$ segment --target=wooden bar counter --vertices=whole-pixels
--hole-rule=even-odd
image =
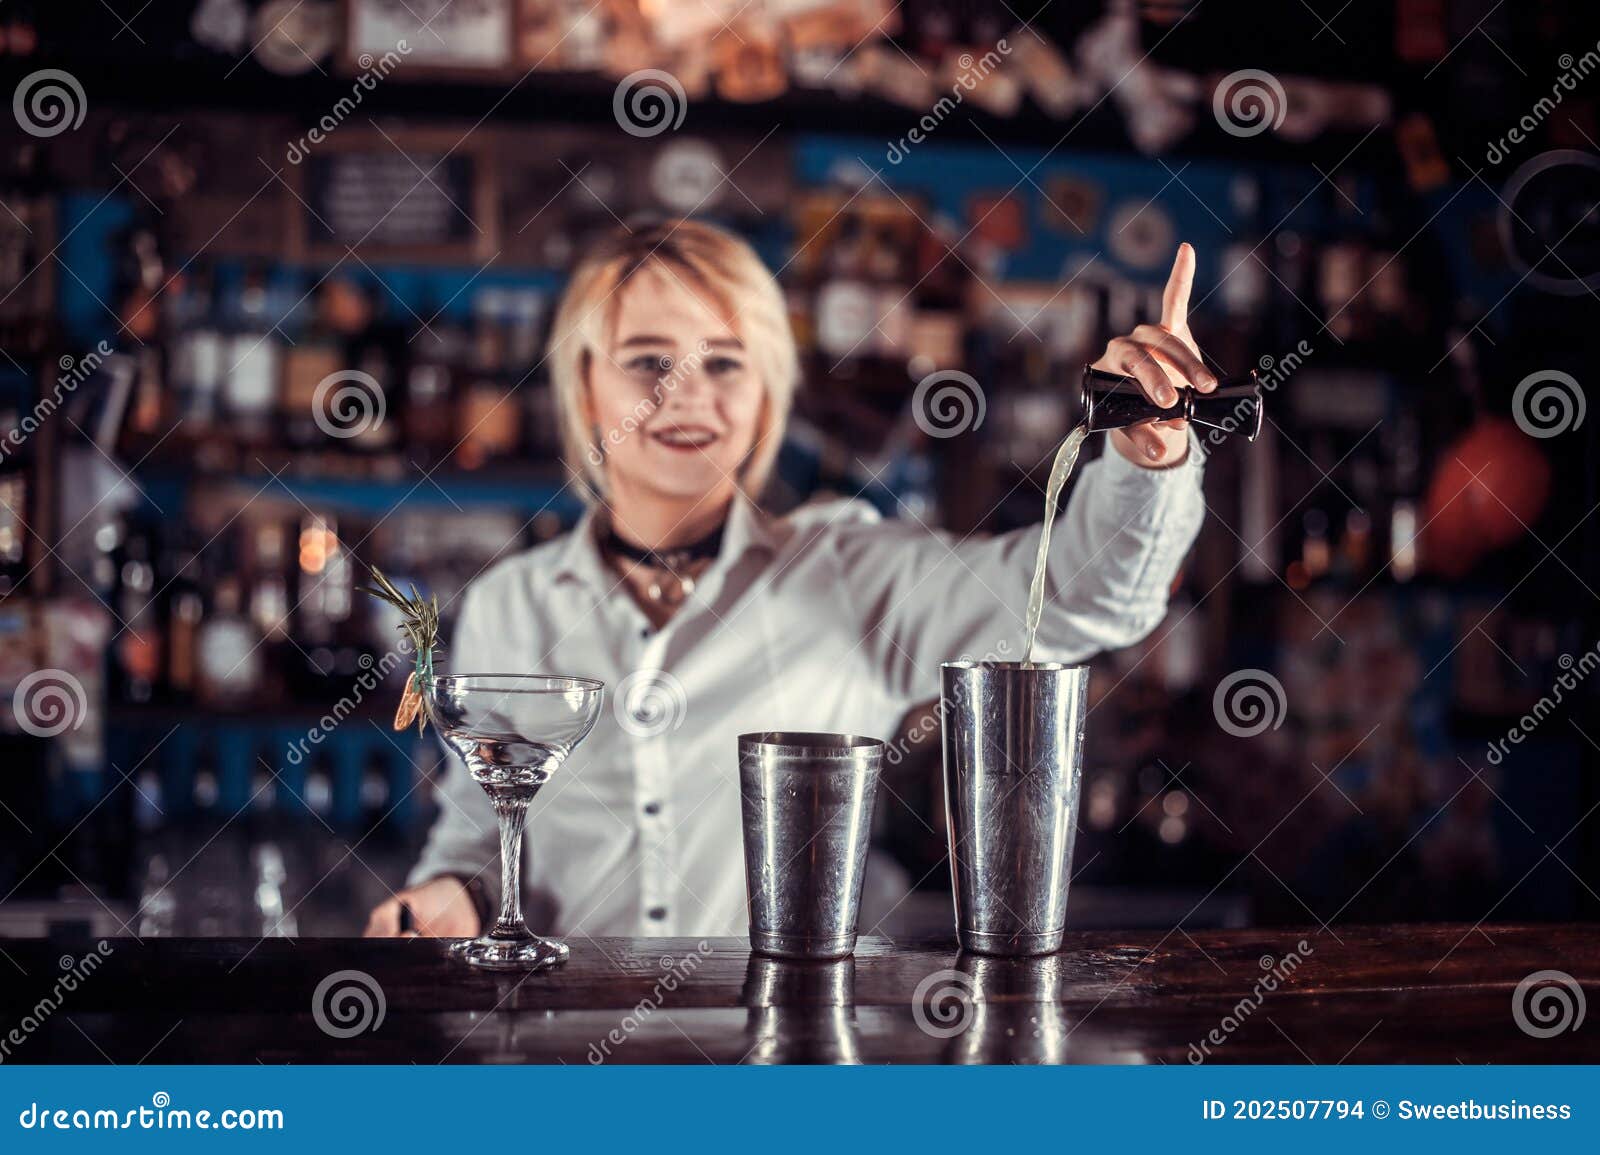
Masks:
[[[833,1063],[1064,1062],[1535,1063],[1600,1062],[1600,1022],[1549,1033],[1537,1010],[1513,1008],[1519,984],[1536,972],[1559,971],[1591,996],[1600,995],[1600,927],[1554,924],[1476,927],[1443,925],[1069,934],[1063,952],[1037,960],[998,960],[959,955],[952,944],[862,938],[853,959],[834,964],[788,963],[752,957],[744,939],[571,939],[572,959],[562,968],[530,974],[486,973],[452,960],[436,940],[266,939],[106,940],[99,963],[63,991],[60,979],[96,947],[94,941],[0,940],[0,1033],[14,1028],[7,1063]]]

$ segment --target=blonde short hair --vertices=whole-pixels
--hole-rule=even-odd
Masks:
[[[595,433],[586,423],[583,400],[589,368],[615,333],[619,291],[644,269],[657,268],[723,314],[741,338],[764,385],[767,397],[754,446],[739,475],[740,487],[753,497],[759,496],[771,474],[799,378],[798,356],[782,290],[754,250],[743,240],[716,226],[692,220],[677,220],[630,230],[623,226],[606,234],[579,262],[563,294],[553,322],[548,353],[565,465],[585,486],[585,501],[605,498],[603,453],[597,452]]]

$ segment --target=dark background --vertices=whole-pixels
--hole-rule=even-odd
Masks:
[[[195,3],[9,3],[0,6],[3,94],[44,68],[69,72],[84,92],[81,124],[45,137],[1,121],[0,428],[60,400],[0,465],[0,687],[0,934],[29,934],[71,919],[144,933],[351,933],[402,875],[429,820],[438,749],[388,728],[400,675],[377,679],[394,627],[350,588],[365,563],[453,599],[493,557],[560,533],[579,509],[559,465],[541,347],[552,303],[585,236],[627,220],[695,211],[750,238],[788,290],[807,375],[769,504],[845,494],[965,535],[1036,522],[1051,448],[1077,415],[1074,380],[1108,337],[1154,316],[1176,241],[1196,245],[1195,337],[1222,372],[1277,371],[1262,440],[1218,447],[1207,470],[1208,520],[1161,628],[1138,648],[1097,659],[1073,918],[1110,925],[1593,918],[1596,913],[1597,696],[1596,419],[1580,420],[1600,296],[1597,29],[1590,4],[1477,1],[1021,5],[955,0],[883,9],[852,3],[822,33],[744,12],[671,48],[674,5],[524,3],[504,66],[436,68],[408,55],[308,146],[306,133],[359,88],[344,4],[242,5],[245,33],[195,35]],[[898,744],[877,836],[918,890],[884,925],[909,932],[949,925],[935,730],[913,717]],[[358,437],[329,436],[313,418],[310,386],[337,368],[366,371],[384,392],[385,420]],[[620,79],[646,67],[686,78],[683,124],[653,136],[625,132],[613,109]],[[982,389],[986,419],[957,436],[929,436],[911,408],[918,380],[956,368]],[[1281,91],[1277,129],[1230,134],[1212,101],[1222,79],[1245,68],[1268,72]],[[39,670],[67,676],[66,724],[49,737],[19,687]],[[1215,695],[1237,673],[1267,690],[1268,726],[1256,734]],[[998,77],[907,135],[1004,36]],[[1541,424],[1519,382],[1565,373],[1567,412]],[[493,5],[457,2],[434,17],[448,37]],[[1047,70],[1055,52],[1077,87]]]

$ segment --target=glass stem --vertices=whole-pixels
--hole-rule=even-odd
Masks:
[[[496,798],[491,800],[498,819],[501,851],[501,903],[499,916],[492,933],[496,937],[527,937],[531,934],[524,921],[521,902],[521,857],[528,799]]]

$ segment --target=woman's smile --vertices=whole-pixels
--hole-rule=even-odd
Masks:
[[[705,425],[688,423],[684,424],[675,423],[662,429],[649,431],[649,436],[653,441],[674,452],[690,453],[703,452],[719,439],[718,433]]]

